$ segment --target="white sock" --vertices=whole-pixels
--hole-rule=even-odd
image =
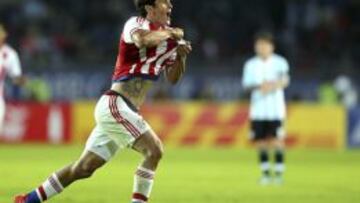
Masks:
[[[260,168],[264,175],[269,175],[270,170],[271,166],[269,162],[264,162],[260,164]]]
[[[132,203],[146,203],[148,200],[150,196],[152,190],[154,179],[155,172],[151,170],[141,167],[139,167],[136,172],[134,178],[134,185],[133,192]]]
[[[56,174],[55,173],[49,177],[41,186],[36,189],[36,192],[42,201],[43,201],[47,200],[56,195],[62,192],[64,188],[58,179]]]
[[[282,163],[276,163],[274,169],[277,174],[281,174],[284,173],[285,169],[285,165]]]

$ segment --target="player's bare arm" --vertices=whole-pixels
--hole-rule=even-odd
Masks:
[[[135,32],[132,36],[132,38],[135,44],[138,48],[146,47],[146,48],[158,46],[160,43],[166,40],[171,38],[177,40],[179,40],[183,38],[184,34],[183,30],[179,28],[166,28],[166,29],[155,31],[150,31],[140,30]]]
[[[186,64],[187,56],[192,51],[192,47],[190,43],[191,42],[187,42],[183,45],[181,45],[178,47],[177,54],[177,58],[175,62],[172,66],[168,67],[165,72],[167,80],[172,84],[176,84],[182,77],[185,72],[186,68]]]

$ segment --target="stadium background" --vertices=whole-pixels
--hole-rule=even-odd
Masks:
[[[356,148],[360,147],[360,106],[358,102],[360,68],[360,2],[356,0],[271,0],[254,0],[250,1],[224,0],[174,0],[173,25],[185,28],[187,39],[192,40],[194,51],[190,57],[186,76],[178,86],[170,87],[162,79],[150,95],[148,102],[142,110],[144,116],[159,134],[167,147],[167,152],[152,202],[264,202],[355,202],[360,200],[359,153]],[[28,190],[40,183],[47,174],[77,157],[93,125],[93,109],[96,99],[110,86],[110,78],[117,53],[118,41],[123,24],[128,17],[135,14],[132,1],[106,0],[73,0],[1,0],[0,5],[0,20],[9,32],[8,42],[19,51],[28,82],[24,88],[13,87],[10,83],[6,85],[7,112],[4,127],[0,137],[0,202],[10,202],[11,195]],[[291,66],[291,85],[286,92],[289,103],[289,119],[286,125],[288,134],[287,141],[289,149],[289,170],[286,184],[280,188],[262,188],[256,185],[257,172],[255,154],[248,139],[247,98],[241,87],[242,64],[252,53],[253,34],[260,29],[271,29],[276,37],[277,51],[289,59]],[[126,156],[121,156],[90,183],[77,185],[52,202],[124,202],[130,193],[131,173],[139,158],[126,152]],[[184,188],[182,192],[178,194],[177,187]],[[220,194],[213,194],[214,187]],[[215,181],[217,186],[209,186]],[[198,180],[197,185],[191,182]]]

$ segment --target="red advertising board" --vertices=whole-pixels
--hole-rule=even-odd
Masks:
[[[21,143],[26,142],[49,143],[66,143],[70,142],[71,134],[71,105],[66,103],[51,103],[47,104],[16,102],[9,102],[6,106],[6,111],[5,118],[0,135],[0,142],[4,142]]]

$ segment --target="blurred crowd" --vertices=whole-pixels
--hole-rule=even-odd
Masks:
[[[360,2],[356,0],[255,0],[249,1],[227,0],[197,0],[195,4],[192,0],[172,0],[175,7],[173,15],[173,25],[184,27],[187,33],[187,38],[193,42],[195,49],[192,61],[211,64],[237,62],[246,56],[250,55],[252,50],[252,36],[258,29],[268,29],[273,31],[277,38],[279,51],[291,59],[295,66],[311,70],[315,67],[331,68],[351,71],[359,62],[360,44],[359,40],[360,30],[360,12],[357,12],[360,7]],[[10,40],[19,48],[25,61],[38,66],[44,65],[52,67],[64,61],[76,61],[88,63],[113,63],[122,26],[128,17],[136,14],[132,0],[75,0],[22,0],[18,1],[2,0],[0,10],[0,20],[5,23],[11,34]]]
[[[183,27],[186,32],[186,38],[192,41],[194,49],[190,59],[191,67],[190,71],[194,75],[202,75],[205,70],[208,75],[215,75],[219,73],[226,75],[241,74],[241,68],[245,59],[253,54],[253,34],[260,30],[270,30],[275,34],[279,52],[288,58],[292,67],[292,77],[301,79],[314,78],[321,80],[333,80],[339,75],[348,75],[351,79],[359,75],[360,55],[360,0],[253,0],[249,1],[229,0],[173,0],[174,7],[173,14],[173,26]],[[119,38],[124,22],[131,16],[137,14],[132,0],[17,0],[0,0],[0,22],[4,23],[10,34],[9,42],[20,51],[22,60],[29,72],[77,70],[104,69],[110,73],[116,57]]]

